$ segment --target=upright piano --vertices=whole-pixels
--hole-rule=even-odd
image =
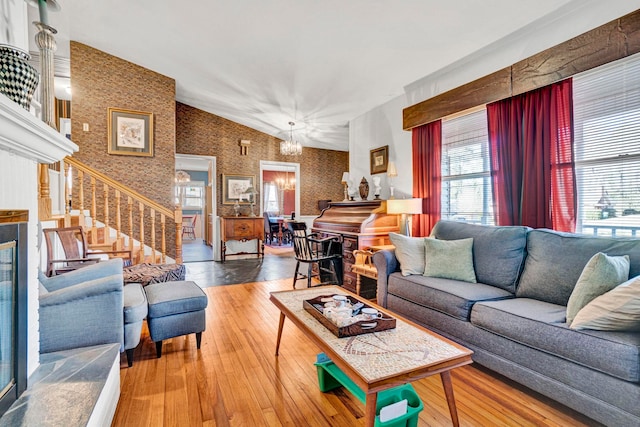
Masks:
[[[390,232],[399,232],[400,225],[398,215],[386,213],[386,201],[380,200],[331,202],[328,208],[323,211],[313,222],[312,231],[321,234],[342,236],[342,272],[343,286],[352,292],[356,292],[356,275],[351,270],[351,266],[355,261],[353,253],[354,249],[366,249],[374,245],[386,245],[390,244],[388,236]],[[376,298],[376,284],[374,280],[363,281],[361,285],[361,295],[366,298]]]

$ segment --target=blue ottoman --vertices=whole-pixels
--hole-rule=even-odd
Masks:
[[[203,290],[193,281],[170,281],[147,285],[144,289],[147,295],[148,307],[147,321],[151,338],[156,344],[157,357],[160,358],[162,354],[162,340],[192,333],[196,333],[197,348],[200,349],[202,332],[206,329],[205,309],[208,302],[207,297]]]

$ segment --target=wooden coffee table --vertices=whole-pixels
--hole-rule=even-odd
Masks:
[[[378,392],[436,374],[440,374],[453,424],[459,425],[449,370],[472,363],[472,351],[394,314],[338,286],[323,286],[308,289],[272,292],[269,299],[281,310],[275,355],[278,354],[285,318],[288,318],[308,337],[351,379],[366,393],[365,426],[374,426]],[[348,337],[338,338],[303,308],[303,301],[317,296],[340,294],[348,295],[352,300],[362,301],[397,319],[395,329]]]

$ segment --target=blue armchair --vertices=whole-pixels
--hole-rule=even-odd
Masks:
[[[109,343],[119,343],[122,351],[127,350],[127,356],[130,367],[133,360],[133,350],[139,342],[142,322],[147,313],[146,297],[140,284],[128,284],[124,287],[123,276],[123,263],[121,259],[115,258],[57,276],[47,277],[43,274],[39,275],[40,285],[40,353],[44,353]]]

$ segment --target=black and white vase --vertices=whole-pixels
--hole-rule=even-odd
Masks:
[[[30,58],[29,54],[21,50],[8,45],[0,45],[0,92],[29,111],[32,98],[39,81],[39,72],[27,62]]]

